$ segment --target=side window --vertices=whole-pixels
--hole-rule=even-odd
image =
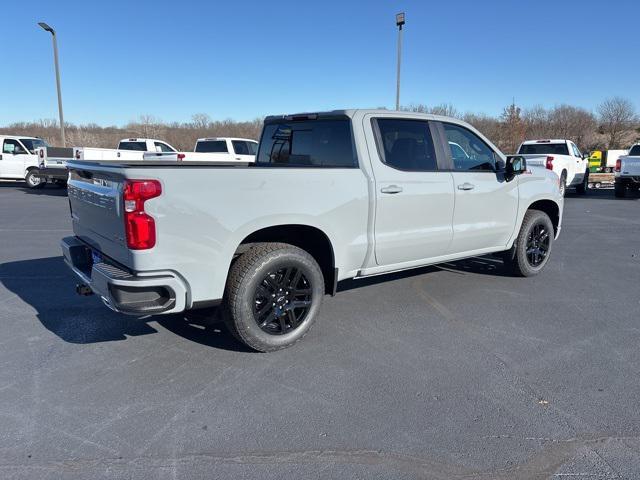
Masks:
[[[247,144],[250,156],[251,155],[257,155],[258,143],[256,142],[250,141],[252,142],[247,142]]]
[[[240,155],[250,155],[249,149],[247,144],[248,143],[244,141],[232,140],[232,143],[235,154]]]
[[[437,170],[437,162],[428,122],[420,120],[407,120],[387,118],[377,118],[377,123],[380,134],[378,140],[379,151],[385,164],[394,168],[405,171],[432,171]]]
[[[574,156],[579,157],[583,156],[581,154],[581,153],[575,144],[571,143],[573,144],[571,144],[574,155]]]
[[[495,153],[483,140],[474,133],[463,127],[456,125],[447,123],[443,123],[446,138],[450,149],[455,171],[495,171]]]
[[[159,148],[160,153],[161,152],[174,152],[174,150],[170,148],[167,144],[160,142],[153,142],[157,150]]]
[[[10,139],[5,139],[3,145],[3,153],[10,154],[12,154],[25,153],[24,149],[20,144],[18,141]]]
[[[346,168],[357,167],[357,161],[352,142],[350,119],[339,119],[294,121],[286,123],[274,123],[266,124],[263,130],[256,163],[288,166],[304,166]]]

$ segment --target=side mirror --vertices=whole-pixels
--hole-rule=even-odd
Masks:
[[[505,179],[510,182],[515,176],[526,172],[527,168],[526,161],[525,157],[521,156],[513,155],[515,156],[508,156],[507,159],[505,169]]]

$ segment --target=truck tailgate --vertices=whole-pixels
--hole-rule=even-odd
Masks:
[[[632,176],[640,176],[640,156],[624,156],[620,158],[622,162],[621,169],[621,175]]]
[[[68,195],[70,204],[74,234],[99,252],[127,266],[130,262],[130,254],[126,245],[122,195],[124,178],[115,171],[110,171],[106,169],[88,168],[87,170],[72,168],[70,172],[68,187]]]

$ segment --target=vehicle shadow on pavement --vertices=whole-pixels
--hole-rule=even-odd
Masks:
[[[154,322],[166,329],[190,341],[216,348],[235,351],[247,351],[246,347],[232,337],[223,326],[216,312],[212,310],[193,311],[186,314],[138,318],[117,313],[110,310],[95,296],[81,297],[75,293],[76,279],[65,264],[61,256],[10,262],[0,264],[0,284],[36,311],[36,317],[44,327],[68,343],[85,344],[125,340],[132,337],[159,333],[150,323]],[[11,307],[7,305],[0,314],[0,318],[9,314]],[[18,306],[25,316],[31,315],[28,308]],[[14,305],[18,304],[18,300],[13,300]]]
[[[17,190],[25,194],[34,195],[42,195],[62,197],[67,196],[67,191],[66,187],[62,187],[55,185],[46,185],[41,188],[28,188],[24,182],[0,182],[0,188],[6,187],[10,187],[15,190],[17,186]]]

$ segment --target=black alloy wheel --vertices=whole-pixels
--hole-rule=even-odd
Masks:
[[[531,229],[527,238],[526,253],[528,263],[533,267],[537,267],[544,262],[549,252],[551,239],[550,238],[550,233],[547,229],[546,225],[542,223],[536,223]]]
[[[308,313],[312,303],[312,288],[309,281],[299,268],[289,266],[267,274],[256,288],[254,299],[254,318],[259,327],[265,332],[272,335],[281,335],[291,332],[300,326]]]

